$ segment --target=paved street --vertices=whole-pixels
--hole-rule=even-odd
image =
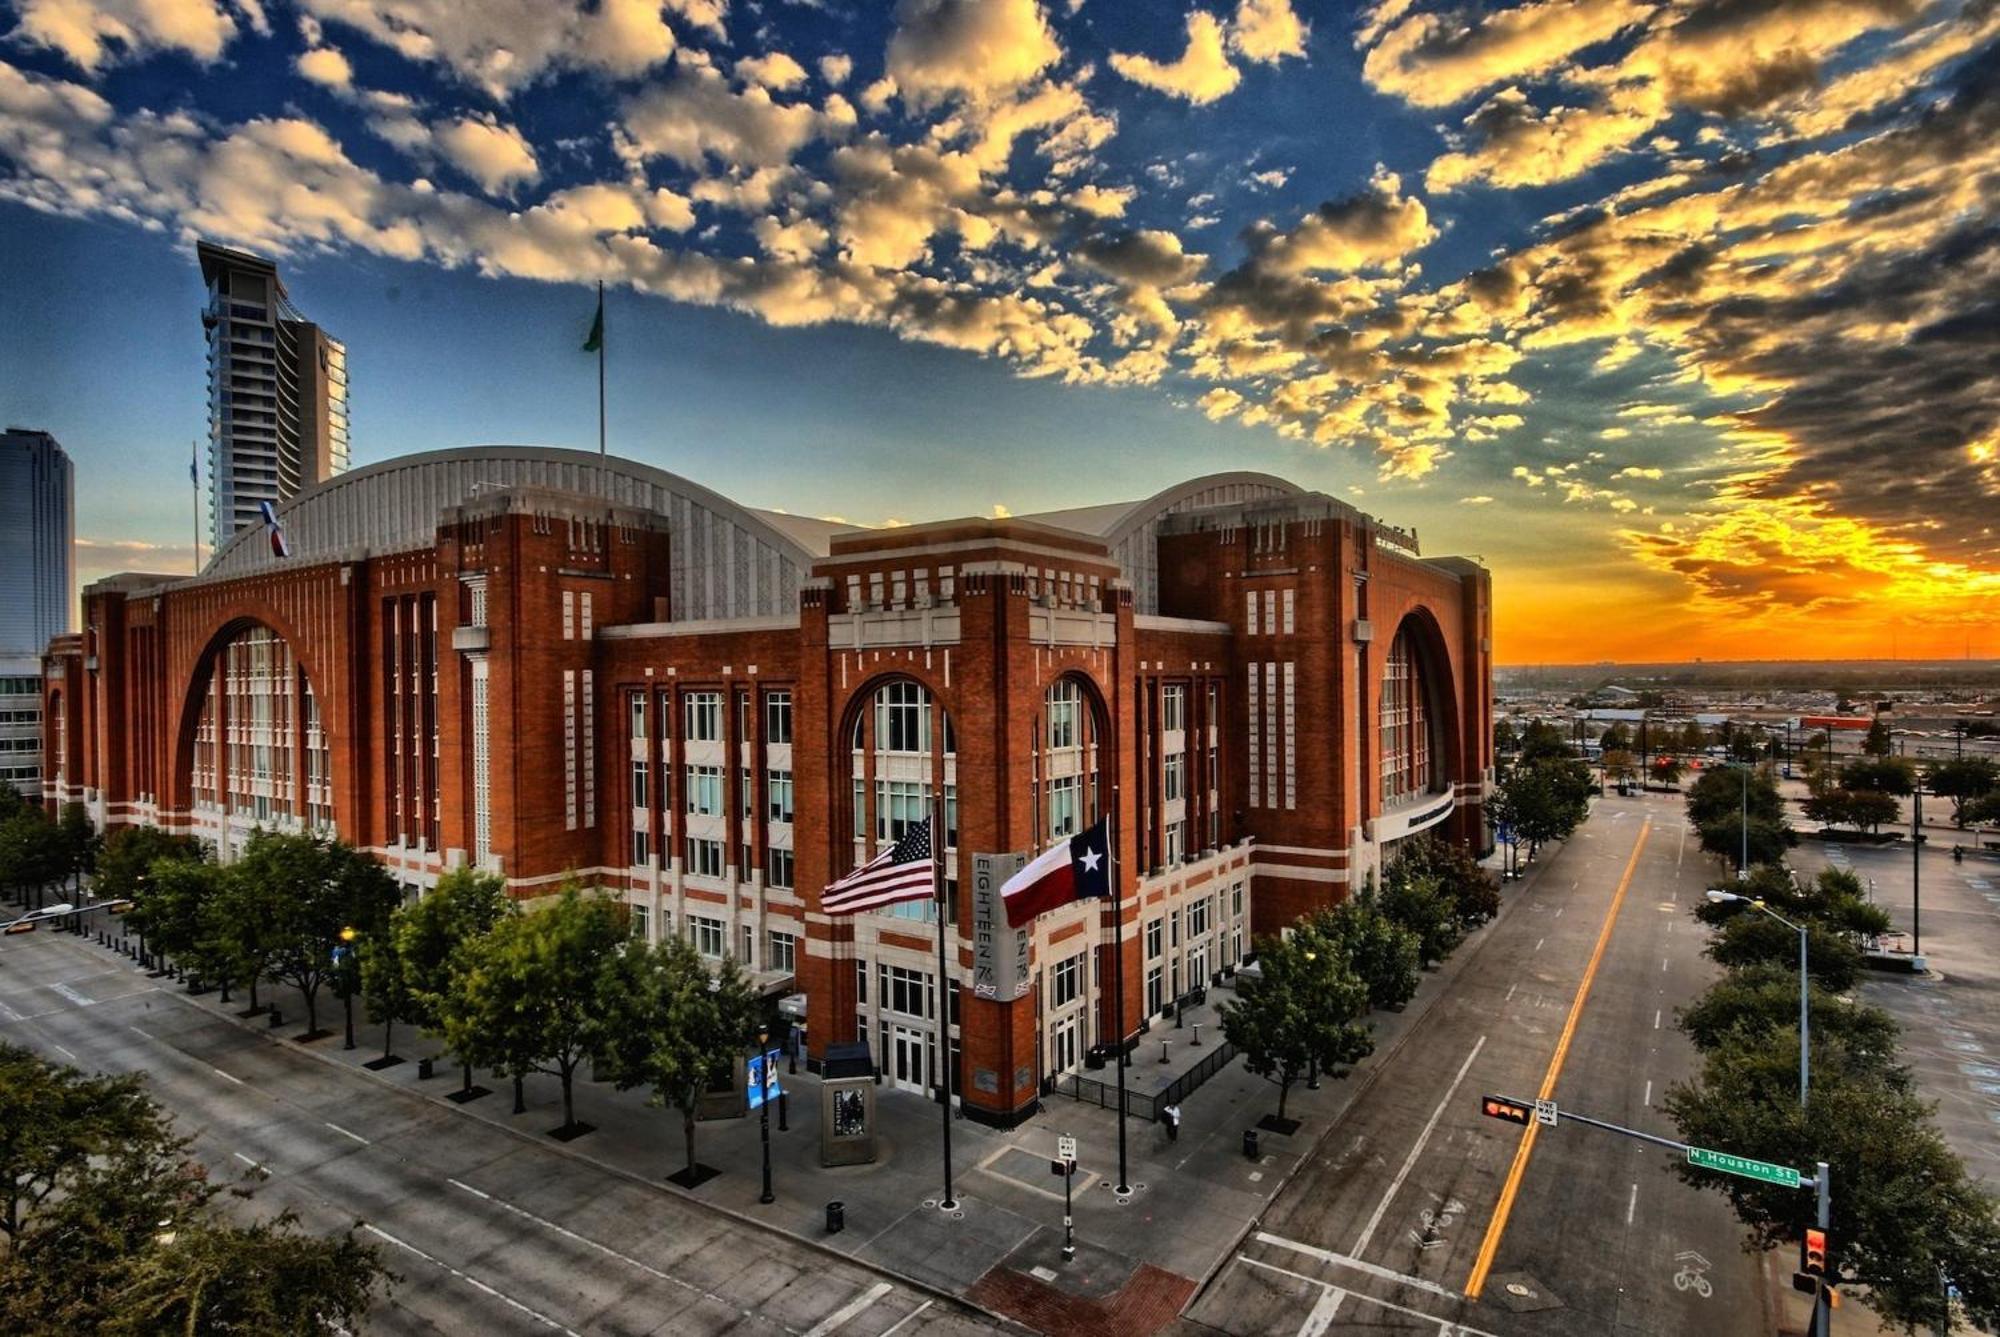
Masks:
[[[1673,1027],[1673,1012],[1704,989],[1714,970],[1699,954],[1705,937],[1687,914],[1705,871],[1674,795],[1605,800],[1572,843],[1545,855],[1533,892],[1482,941],[1453,988],[1426,1016],[1399,1057],[1354,1103],[1313,1160],[1280,1196],[1255,1232],[1188,1312],[1191,1327],[1232,1333],[1437,1332],[1444,1321],[1476,1334],[1768,1334],[1762,1261],[1741,1252],[1741,1233],[1721,1196],[1694,1192],[1671,1178],[1668,1154],[1576,1123],[1540,1130],[1515,1184],[1513,1171],[1525,1130],[1480,1116],[1482,1093],[1534,1098],[1560,1054],[1554,1098],[1584,1113],[1671,1137],[1673,1128],[1656,1107],[1668,1084],[1692,1071],[1696,1055]],[[1513,1200],[1505,1229],[1493,1236],[1480,1299],[1465,1298],[1504,1196]],[[1602,937],[1603,945],[1583,1006],[1571,1014]]]
[[[742,1333],[853,1337],[998,1331],[998,1325],[964,1307],[834,1255],[751,1227],[628,1177],[335,1067],[210,1012],[91,944],[45,931],[8,941],[0,954],[0,1035],[89,1070],[146,1072],[151,1092],[195,1139],[195,1153],[221,1178],[259,1184],[253,1210],[294,1209],[314,1229],[337,1229],[361,1220],[401,1282],[367,1322],[370,1333]]]

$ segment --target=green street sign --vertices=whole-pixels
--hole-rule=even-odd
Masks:
[[[1802,1182],[1799,1172],[1793,1168],[1699,1147],[1690,1146],[1686,1153],[1686,1162],[1698,1167],[1762,1181],[1788,1188],[1799,1188]]]

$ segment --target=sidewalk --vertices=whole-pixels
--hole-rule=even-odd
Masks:
[[[513,1115],[512,1080],[476,1074],[492,1094],[452,1109],[611,1169],[648,1180],[742,1219],[826,1248],[1050,1333],[1118,1332],[1142,1337],[1166,1326],[1235,1248],[1287,1181],[1387,1062],[1492,933],[1491,923],[1468,937],[1452,959],[1424,976],[1418,995],[1402,1012],[1372,1015],[1376,1052],[1345,1077],[1292,1088],[1286,1114],[1300,1125],[1290,1137],[1261,1129],[1258,1159],[1246,1159],[1243,1132],[1277,1109],[1277,1088],[1233,1062],[1184,1099],[1180,1138],[1169,1142],[1161,1124],[1127,1120],[1129,1196],[1119,1196],[1116,1112],[1057,1095],[1045,1098],[1043,1112],[1016,1130],[996,1130],[960,1117],[952,1120],[954,1212],[943,1213],[942,1114],[934,1100],[884,1087],[877,1090],[878,1161],[868,1165],[824,1169],[819,1163],[820,1079],[805,1072],[774,1071],[788,1095],[783,1130],[775,1098],[769,1119],[774,1203],[762,1206],[759,1114],[698,1124],[696,1158],[722,1172],[689,1192],[664,1181],[685,1162],[679,1112],[648,1106],[645,1091],[621,1092],[578,1075],[576,1116],[596,1130],[566,1145],[546,1135],[562,1122],[559,1083],[549,1076],[526,1079],[526,1113]],[[459,1088],[459,1073],[435,1042],[406,1025],[396,1027],[396,1052],[408,1061],[376,1072],[361,1066],[382,1054],[382,1028],[355,1017],[356,1049],[344,1050],[341,1003],[322,990],[318,1018],[328,1037],[296,1048],[370,1079],[440,1103]],[[1134,1053],[1127,1088],[1142,1092],[1189,1066],[1194,1012],[1185,1031],[1158,1023]],[[239,1018],[248,1000],[239,989],[226,1009],[213,991],[188,1001],[287,1044],[304,1030],[305,1005],[294,988],[265,985],[259,999],[279,1005],[285,1025],[272,1032],[263,1017]],[[1077,1137],[1080,1155],[1074,1186],[1076,1260],[1063,1262],[1063,1184],[1050,1168],[1059,1133]],[[1502,917],[1507,916],[1549,863],[1545,857],[1503,889]],[[1202,1053],[1222,1042],[1211,1008],[1230,993],[1222,989],[1203,1010]],[[844,1203],[845,1231],[826,1234],[826,1203]],[[435,1077],[420,1081],[416,1059],[438,1056]],[[1171,1041],[1172,1064],[1157,1065],[1161,1036]],[[1115,1068],[1087,1074],[1116,1082]]]

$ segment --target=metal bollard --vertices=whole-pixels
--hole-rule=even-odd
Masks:
[[[1246,1158],[1255,1161],[1260,1159],[1259,1140],[1259,1132],[1254,1129],[1246,1129],[1243,1134],[1243,1150]]]
[[[827,1202],[826,1209],[826,1233],[831,1234],[841,1233],[844,1229],[844,1202],[839,1200]]]

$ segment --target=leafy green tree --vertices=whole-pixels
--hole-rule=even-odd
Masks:
[[[1651,777],[1654,782],[1669,786],[1676,786],[1686,768],[1684,763],[1679,758],[1669,755],[1654,757],[1651,767]]]
[[[1381,908],[1388,918],[1416,936],[1420,961],[1426,967],[1446,959],[1463,939],[1464,929],[1455,905],[1440,878],[1433,874],[1410,871],[1386,877],[1380,895]]]
[[[1571,757],[1545,757],[1537,761],[1523,760],[1498,785],[1488,807],[1493,820],[1511,825],[1517,838],[1529,842],[1531,860],[1544,842],[1566,839],[1587,816],[1589,797],[1596,787],[1588,767]]]
[[[1696,828],[1704,828],[1726,818],[1737,819],[1745,804],[1745,788],[1747,775],[1747,807],[1751,816],[1781,826],[1784,820],[1784,807],[1775,776],[1766,768],[1708,769],[1689,786],[1686,797],[1688,819]]]
[[[1226,1037],[1245,1058],[1249,1070],[1279,1085],[1278,1118],[1284,1119],[1290,1087],[1312,1066],[1337,1076],[1341,1065],[1355,1063],[1374,1050],[1368,1028],[1360,1022],[1367,1009],[1368,988],[1351,966],[1344,951],[1305,924],[1295,928],[1288,938],[1265,939],[1258,954],[1258,977],[1239,981],[1236,999],[1222,1003],[1221,1016]]]
[[[1633,753],[1624,749],[1606,750],[1602,755],[1601,762],[1606,777],[1614,783],[1627,783],[1637,778],[1639,772],[1638,761]]]
[[[1891,923],[1885,910],[1866,901],[1858,877],[1850,871],[1825,868],[1812,881],[1800,881],[1780,864],[1755,865],[1748,880],[1718,885],[1718,889],[1760,900],[1776,913],[1794,922],[1811,922],[1855,940],[1887,933]],[[1715,902],[1705,899],[1695,907],[1695,918],[1719,928],[1755,911],[1736,901]]]
[[[1418,935],[1385,913],[1371,887],[1353,898],[1319,913],[1312,921],[1315,931],[1346,954],[1350,967],[1366,986],[1370,1008],[1397,1009],[1406,1004],[1420,986],[1421,944]]]
[[[1772,1036],[1785,1037],[1796,1052],[1799,999],[1796,969],[1771,963],[1734,969],[1679,1014],[1679,1026],[1698,1049],[1708,1053],[1730,1045],[1762,1045]],[[1858,1059],[1873,1059],[1887,1065],[1894,1062],[1900,1030],[1888,1012],[1811,984],[1808,1000],[1810,1030],[1814,1044],[1837,1043]]]
[[[1705,751],[1709,744],[1709,734],[1697,721],[1689,720],[1680,729],[1678,739],[1681,750],[1692,755],[1699,755]]]
[[[1914,789],[1917,776],[1915,763],[1905,758],[1865,756],[1851,760],[1840,768],[1840,784],[1849,789],[1874,791],[1885,794],[1908,795]]]
[[[1515,746],[1518,740],[1518,733],[1510,719],[1503,717],[1495,722],[1493,733],[1495,753],[1505,754]]]
[[[6,1252],[0,1259],[0,1331],[41,1334],[96,1333],[123,1337],[249,1333],[328,1334],[356,1329],[386,1275],[376,1251],[348,1235],[322,1238],[301,1233],[288,1213],[272,1222],[243,1227],[223,1220],[210,1204],[220,1190],[187,1155],[188,1141],[175,1135],[171,1119],[145,1095],[140,1076],[90,1077],[0,1043],[0,1183],[10,1195]]]
[[[41,907],[45,886],[63,876],[62,852],[58,830],[39,807],[24,804],[0,825],[0,883],[13,889],[22,901]]]
[[[1899,807],[1892,795],[1871,789],[1854,789],[1839,786],[1812,793],[1802,806],[1805,816],[1830,828],[1844,827],[1859,831],[1875,832],[1883,822],[1893,822],[1899,814]]]
[[[1979,798],[1968,801],[1961,814],[1963,824],[1973,826],[2000,824],[2000,790]]]
[[[117,826],[110,830],[96,859],[95,889],[100,899],[133,901],[135,911],[147,897],[153,865],[161,859],[199,859],[207,857],[203,843],[191,837],[170,833],[156,826],[142,825]],[[132,930],[140,934],[143,945],[148,937],[142,912],[138,921],[132,923]]]
[[[393,1032],[396,1022],[412,1017],[415,1005],[410,976],[401,953],[401,938],[395,930],[394,921],[402,912],[400,907],[383,928],[361,942],[358,950],[360,988],[371,1019],[384,1026],[383,1059],[393,1056]]]
[[[251,1010],[259,1010],[258,987],[260,980],[271,977],[279,954],[284,950],[290,931],[287,923],[290,910],[280,885],[264,875],[263,863],[246,857],[224,867],[215,913],[206,920],[206,945],[227,963],[227,975],[248,982]]]
[[[1893,751],[1893,744],[1889,722],[1883,715],[1877,714],[1871,723],[1862,743],[1861,750],[1866,755],[1884,758],[1889,757]]]
[[[558,1077],[562,1087],[565,1129],[574,1129],[573,1086],[575,1071],[594,1049],[603,975],[625,937],[621,917],[608,898],[569,886],[555,899],[527,913],[503,919],[473,945],[465,968],[455,974],[448,1010],[468,1032],[478,1033],[485,1051],[504,1061],[516,1075],[539,1071]]]
[[[205,953],[207,930],[213,921],[209,902],[221,894],[221,876],[218,867],[202,858],[172,857],[157,860],[126,917],[149,939],[158,951],[186,965],[195,965],[197,974],[205,973],[200,965],[213,965],[221,953]],[[198,965],[193,958],[204,957]]]
[[[1954,823],[1961,828],[1967,824],[1966,813],[1968,805],[2000,790],[2000,762],[1985,756],[1971,756],[1942,761],[1931,765],[1925,782],[1931,792],[1952,800]]]
[[[1704,950],[1706,955],[1728,969],[1765,965],[1795,968],[1798,955],[1798,934],[1792,929],[1761,913],[1745,912],[1732,919]],[[1863,966],[1860,950],[1847,937],[1821,923],[1811,920],[1802,926],[1807,930],[1807,971],[1822,988],[1838,993],[1853,988]]]
[[[480,1060],[478,1031],[465,1025],[463,1013],[448,1006],[455,992],[456,975],[470,961],[469,945],[481,939],[505,918],[516,912],[500,877],[467,867],[443,874],[433,890],[393,912],[392,929],[408,995],[410,1020],[442,1039],[460,1061],[465,1088],[470,1090],[472,1065]]]
[[[726,957],[713,975],[691,943],[669,937],[654,947],[635,940],[607,961],[600,984],[600,1005],[591,1042],[597,1061],[621,1090],[649,1087],[653,1106],[672,1107],[681,1114],[687,1176],[696,1175],[696,1116],[703,1094],[732,1077],[755,1020],[757,995],[733,957]]]
[[[2000,1223],[1992,1195],[1970,1179],[1933,1124],[1929,1107],[1911,1090],[1907,1075],[1870,1057],[1851,1056],[1837,1043],[1815,1046],[1810,1100],[1802,1111],[1797,1100],[1796,1039],[1774,1031],[1758,1040],[1724,1044],[1709,1054],[1697,1079],[1670,1087],[1663,1104],[1685,1142],[1808,1170],[1819,1159],[1830,1163],[1833,1191],[1830,1267],[1841,1283],[1866,1288],[1865,1301],[1890,1323],[1908,1328],[1942,1326],[1948,1321],[1939,1275],[1949,1276],[1959,1288],[1967,1319],[1988,1328],[2000,1319]],[[1805,1209],[1801,1191],[1678,1164],[1675,1169],[1687,1182],[1727,1196],[1759,1251],[1794,1241]]]
[[[1603,751],[1607,753],[1615,751],[1630,751],[1634,745],[1631,731],[1623,721],[1615,722],[1603,731],[1598,740]]]
[[[1569,759],[1575,757],[1575,751],[1563,729],[1548,721],[1536,720],[1529,723],[1522,732],[1518,758],[1523,764],[1550,759]]]
[[[1435,876],[1462,927],[1469,930],[1493,918],[1500,908],[1498,883],[1465,845],[1427,834],[1402,842],[1388,872],[1391,879],[1400,874]]]
[[[340,969],[334,950],[343,945],[342,930],[350,927],[364,935],[380,933],[400,898],[393,880],[379,863],[344,843],[316,834],[269,833],[254,832],[235,867],[242,878],[260,882],[274,890],[279,907],[268,973],[299,988],[308,1009],[308,1034],[318,1034],[316,1006],[319,989]]]
[[[82,876],[93,869],[101,841],[89,816],[88,809],[81,803],[74,802],[63,805],[57,821],[57,841],[62,869],[74,888],[80,890]]]

